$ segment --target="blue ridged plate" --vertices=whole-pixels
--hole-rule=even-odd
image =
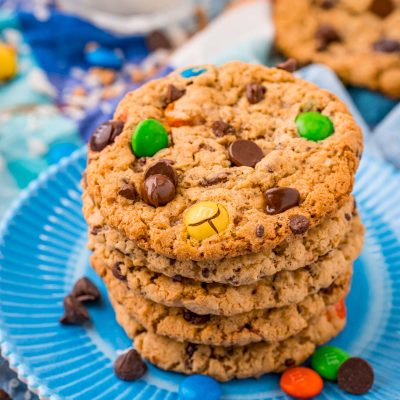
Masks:
[[[0,341],[3,354],[18,374],[40,397],[51,399],[107,400],[140,399],[147,400],[178,399],[177,390],[183,375],[162,371],[150,365],[148,373],[141,380],[131,383],[119,381],[113,374],[113,362],[119,351],[130,347],[130,341],[116,322],[103,285],[90,269],[85,244],[87,238],[86,227],[81,211],[81,198],[80,177],[85,166],[86,152],[81,150],[48,171],[27,189],[1,225],[0,255]],[[366,242],[362,255],[356,263],[352,290],[347,302],[349,322],[345,330],[334,342],[354,355],[365,357],[375,367],[376,381],[373,390],[363,399],[400,399],[400,174],[381,162],[370,158],[364,158],[357,177],[355,191],[360,211],[367,229]],[[88,275],[101,287],[105,300],[101,305],[89,307],[93,325],[85,327],[67,327],[59,324],[58,320],[63,310],[63,297],[70,291],[73,284],[81,275]],[[279,389],[277,375],[270,375],[258,380],[234,381],[223,385],[224,399],[286,399]],[[341,392],[335,384],[327,383],[320,399],[343,399],[352,397]]]

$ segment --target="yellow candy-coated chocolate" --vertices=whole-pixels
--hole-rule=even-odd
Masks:
[[[15,50],[10,46],[0,42],[0,81],[4,81],[12,79],[15,75],[17,71],[17,56]]]
[[[229,215],[226,209],[223,205],[210,201],[204,201],[199,203],[198,203],[189,208],[185,216],[185,224],[189,235],[193,238],[201,240],[220,233],[226,229],[229,223]]]

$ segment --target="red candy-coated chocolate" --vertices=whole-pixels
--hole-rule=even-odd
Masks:
[[[343,319],[345,318],[347,313],[346,311],[346,307],[344,299],[342,299],[335,305],[335,309],[336,313],[339,318]]]
[[[313,370],[309,368],[303,367],[294,367],[286,370],[282,375],[280,381],[280,386],[283,391],[290,396],[299,399],[309,399],[318,395],[322,391],[323,387],[323,381],[321,377]]]

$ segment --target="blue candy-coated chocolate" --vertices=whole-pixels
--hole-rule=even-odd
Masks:
[[[220,384],[217,381],[210,377],[202,375],[193,375],[188,377],[182,381],[179,387],[179,400],[220,400],[222,392]]]
[[[206,68],[200,67],[194,67],[186,69],[180,73],[181,76],[185,78],[195,77],[200,75],[206,71]]]
[[[53,164],[56,163],[63,158],[68,156],[73,153],[73,152],[79,148],[79,146],[73,143],[63,142],[59,143],[55,143],[51,145],[49,150],[46,156],[46,159],[49,164]]]
[[[103,47],[98,47],[93,49],[89,50],[85,53],[85,58],[88,63],[92,66],[96,66],[101,67],[115,69],[120,69],[122,65],[123,61],[122,57],[114,50]]]

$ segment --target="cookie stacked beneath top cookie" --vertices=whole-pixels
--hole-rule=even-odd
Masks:
[[[362,247],[363,231],[351,193],[354,175],[362,149],[362,135],[347,109],[335,96],[282,70],[235,62],[218,67],[208,65],[176,72],[163,79],[150,82],[124,98],[117,109],[113,120],[102,125],[94,132],[89,147],[89,158],[84,186],[84,213],[89,225],[89,247],[93,250],[92,265],[105,281],[120,324],[134,340],[135,348],[146,358],[162,368],[181,372],[206,374],[222,381],[259,375],[301,363],[321,344],[334,337],[344,326],[343,300],[349,289],[353,262]]]

